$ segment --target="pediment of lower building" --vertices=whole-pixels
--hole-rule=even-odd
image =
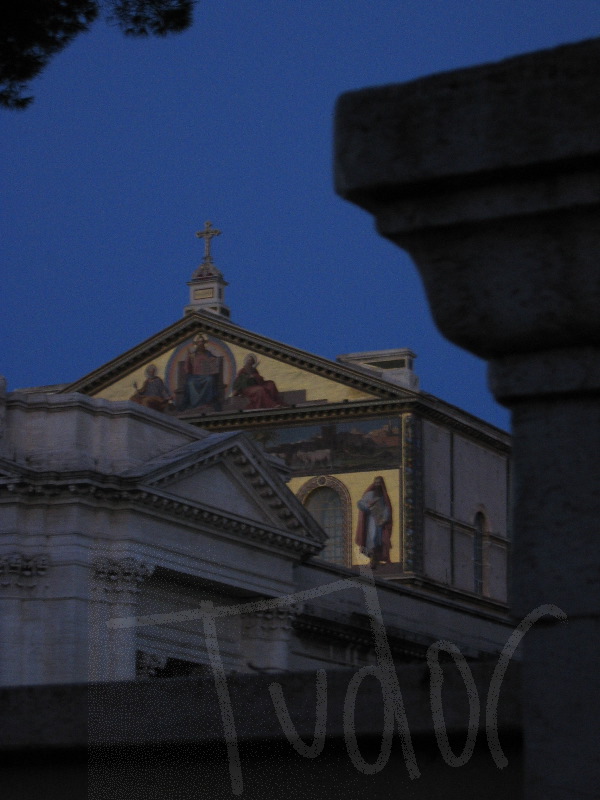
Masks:
[[[158,491],[166,496],[178,498],[187,503],[204,505],[221,510],[226,514],[276,528],[307,540],[319,549],[324,544],[325,535],[313,518],[288,488],[283,477],[287,472],[281,462],[268,456],[262,449],[243,434],[234,432],[212,434],[203,439],[172,451],[122,474],[121,478],[135,482],[138,487],[147,487],[149,491]]]

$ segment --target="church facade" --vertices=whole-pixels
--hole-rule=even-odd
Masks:
[[[289,487],[317,520],[330,537],[321,556],[329,562],[352,568],[371,562],[381,576],[393,581],[425,583],[504,602],[506,598],[508,547],[508,501],[510,470],[510,437],[504,432],[420,390],[414,367],[415,354],[406,349],[348,354],[331,361],[243,329],[233,323],[224,299],[226,282],[212,259],[210,243],[220,233],[209,222],[198,235],[205,240],[204,259],[189,281],[190,295],[184,318],[106,365],[64,389],[114,401],[132,400],[214,432],[243,431],[283,462],[290,473]],[[371,514],[366,504],[373,501],[375,481],[381,489]],[[381,506],[377,525],[377,505]]]
[[[428,646],[439,638],[454,641],[470,659],[488,657],[501,649],[510,631],[506,610],[508,542],[507,523],[510,442],[507,434],[419,390],[412,352],[406,349],[348,354],[334,362],[235,326],[224,302],[225,280],[211,259],[210,242],[217,233],[208,222],[203,232],[206,256],[189,283],[190,301],[181,320],[74,383],[0,395],[0,685],[97,681],[195,674],[213,667],[217,657],[227,672],[348,667],[375,663],[375,623],[383,625],[396,662],[423,660]]]

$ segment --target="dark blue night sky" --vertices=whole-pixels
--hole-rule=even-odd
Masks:
[[[191,31],[165,40],[128,40],[102,22],[58,56],[34,86],[35,104],[23,113],[2,111],[2,326],[3,356],[0,366],[10,388],[72,381],[180,318],[187,299],[187,280],[202,258],[202,245],[193,235],[209,218],[224,233],[213,244],[214,260],[230,283],[227,300],[236,324],[326,357],[357,351],[408,346],[419,355],[415,366],[423,389],[504,428],[509,417],[488,394],[483,363],[445,342],[433,325],[416,270],[403,252],[376,234],[370,216],[335,196],[332,186],[332,115],[336,98],[346,90],[413,79],[431,73],[495,60],[600,34],[600,1],[584,0],[200,0]]]

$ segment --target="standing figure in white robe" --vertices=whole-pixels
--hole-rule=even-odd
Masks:
[[[388,563],[390,559],[389,553],[391,544],[392,512],[391,503],[385,485],[383,477],[378,476],[366,490],[358,502],[359,518],[355,540],[363,554],[369,557],[371,566],[374,570],[380,562]]]

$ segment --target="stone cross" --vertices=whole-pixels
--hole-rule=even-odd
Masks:
[[[204,263],[212,263],[211,254],[211,239],[221,234],[221,231],[212,227],[212,221],[206,221],[203,230],[196,232],[196,237],[204,239]]]

